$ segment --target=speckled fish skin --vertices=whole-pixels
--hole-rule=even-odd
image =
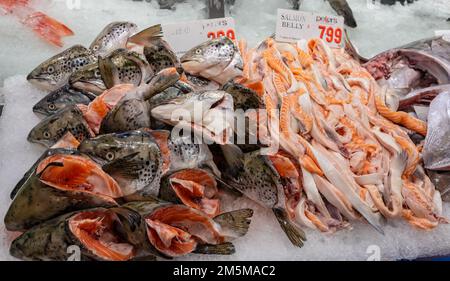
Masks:
[[[112,200],[107,200],[100,196],[90,193],[74,190],[60,190],[43,183],[39,178],[39,176],[34,173],[25,183],[20,189],[10,206],[4,220],[6,228],[10,231],[24,231],[36,225],[58,216],[73,211],[96,207],[112,207],[118,205]]]
[[[119,208],[100,208],[90,209],[69,213],[50,220],[34,227],[25,232],[13,241],[10,250],[11,255],[22,260],[35,261],[63,261],[74,260],[78,257],[82,261],[103,261],[106,259],[98,255],[79,239],[72,231],[69,225],[71,219],[80,214],[88,212],[97,212],[107,214],[113,214],[115,223],[114,234],[120,237],[125,242],[138,248],[137,242],[144,240],[144,230],[141,225],[141,219],[139,214],[128,209]],[[76,246],[79,250],[80,257],[73,256],[73,252],[68,251],[70,247]],[[146,253],[146,260],[155,260],[155,257],[148,253]],[[139,236],[139,240],[133,238]]]
[[[215,175],[220,176],[220,172],[213,160],[213,156],[209,148],[205,143],[201,143],[197,140],[195,136],[174,136],[174,135],[168,138],[168,147],[170,151],[170,172],[186,169],[201,168],[205,168],[208,170],[212,171]]]
[[[175,67],[179,73],[182,73],[183,71],[180,61],[175,53],[166,41],[161,38],[155,38],[148,42],[144,48],[144,54],[154,73],[157,73],[166,68]]]
[[[37,67],[27,76],[27,80],[31,83],[44,90],[49,91],[53,91],[58,89],[65,85],[69,81],[69,77],[76,71],[87,65],[92,64],[97,62],[97,57],[88,49],[80,45],[76,45],[58,54],[42,63]]]
[[[80,155],[79,151],[73,149],[59,148],[53,148],[46,150],[24,175],[21,180],[17,183],[15,187],[12,191],[9,197],[13,200],[22,187],[26,185],[28,180],[33,176],[34,172],[41,161],[50,156],[58,154],[75,155]]]
[[[98,64],[92,64],[84,67],[77,71],[72,74],[69,80],[69,83],[72,87],[82,91],[86,91],[91,92],[97,95],[102,94],[107,88],[103,80]]]
[[[118,134],[107,134],[83,141],[79,147],[79,151],[96,159],[100,159],[101,164],[103,164],[103,170],[113,177],[121,187],[124,194],[126,196],[138,193],[142,195],[157,195],[161,178],[163,162],[160,149],[150,134],[144,131],[139,130]]]
[[[82,104],[87,105],[95,98],[94,94],[74,89],[67,85],[57,90],[50,93],[41,100],[33,107],[33,111],[36,113],[42,114],[46,116],[50,116],[62,109],[66,107],[71,105]]]
[[[99,56],[104,57],[108,55],[115,50],[121,48],[126,48],[127,43],[129,38],[137,32],[137,25],[133,23],[129,22],[114,22],[107,25],[102,31],[95,39],[90,46],[90,50],[94,53]]]
[[[77,106],[70,106],[62,109],[51,116],[49,116],[44,119],[32,129],[28,136],[27,141],[34,143],[38,143],[50,148],[68,132],[71,132],[74,137],[80,142],[87,138],[91,137],[93,134],[90,129],[88,124],[85,120],[81,111]]]
[[[283,230],[291,241],[296,246],[301,247],[306,239],[304,232],[299,228],[291,223],[285,210],[285,198],[282,179],[270,161],[266,156],[260,154],[260,150],[244,154],[243,161],[243,169],[235,170],[231,169],[225,173],[223,178],[227,185],[237,190],[252,200],[267,208],[272,209]]]
[[[108,57],[99,59],[99,68],[102,79],[107,88],[111,88],[116,85],[121,84],[131,84],[138,86],[145,83],[148,79],[154,75],[154,73],[145,58],[141,55],[135,52],[124,49],[117,49],[111,53]]]
[[[151,124],[150,107],[147,101],[139,99],[128,99],[121,102],[112,110],[106,115],[101,124],[100,130],[100,134],[119,133],[135,130],[142,128],[150,128]]]
[[[200,76],[214,81],[222,85],[242,74],[243,66],[243,61],[238,49],[232,40],[227,37],[221,37],[221,38],[210,40],[195,47],[182,56],[180,60],[185,71],[190,74]]]

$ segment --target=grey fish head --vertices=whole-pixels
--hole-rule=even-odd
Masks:
[[[198,73],[203,70],[220,63],[227,65],[232,61],[235,54],[238,50],[233,41],[227,37],[222,37],[205,42],[190,50],[184,55],[180,59],[184,70],[189,73],[194,74]]]
[[[88,125],[84,119],[82,112],[74,105],[62,109],[54,114],[45,118],[31,130],[27,138],[29,142],[41,144],[47,147],[51,147],[52,146],[66,134],[64,133],[70,132],[80,141],[91,136],[90,130]]]
[[[92,64],[86,66],[75,72],[70,76],[69,80],[69,84],[73,87],[82,91],[86,91],[91,92],[97,95],[103,93],[107,89],[104,83],[98,64]]]
[[[160,121],[173,124],[180,120],[173,120],[173,118],[177,116],[185,118],[188,117],[192,121],[197,121],[195,117],[201,117],[217,103],[225,97],[226,92],[222,91],[202,91],[198,92],[194,92],[180,96],[162,103],[151,110],[152,117]]]
[[[148,45],[144,47],[144,54],[154,73],[157,73],[164,69],[164,68],[175,67],[180,74],[183,72],[181,64],[177,56],[170,46],[167,42],[160,38],[154,38]]]
[[[80,45],[76,45],[64,51],[45,61],[38,66],[27,76],[27,80],[31,83],[44,90],[51,91],[59,89],[67,83],[71,74],[75,71],[86,65],[96,62],[96,57],[86,48]]]
[[[108,55],[115,50],[121,48],[125,48],[129,37],[136,33],[138,28],[136,24],[129,22],[115,22],[108,24],[94,40],[90,46],[90,50],[99,56],[103,57]]]
[[[91,101],[90,97],[82,92],[72,89],[66,86],[50,93],[42,99],[33,107],[33,111],[36,113],[42,114],[46,116],[49,116],[66,107],[67,106],[78,104],[83,104],[88,105]]]
[[[10,253],[12,256],[22,260],[56,260],[65,261],[69,256],[67,249],[73,242],[67,234],[65,225],[66,226],[68,215],[65,215],[29,229],[13,241],[10,248]],[[50,245],[53,251],[47,250]]]
[[[78,149],[80,152],[96,159],[100,159],[104,163],[112,162],[113,161],[135,153],[144,152],[144,149],[153,149],[155,144],[149,133],[139,130],[122,133],[116,133],[101,135],[94,138],[84,140],[80,145]]]

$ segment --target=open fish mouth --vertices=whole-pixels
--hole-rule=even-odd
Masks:
[[[76,238],[80,241],[82,245],[95,255],[105,260],[112,261],[126,261],[132,259],[135,254],[135,250],[134,246],[123,239],[116,229],[115,226],[119,220],[117,216],[113,211],[107,210],[93,210],[79,213],[70,218],[68,222],[69,229]]]

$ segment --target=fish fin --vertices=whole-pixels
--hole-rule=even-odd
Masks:
[[[107,58],[103,58],[99,56],[98,59],[98,63],[100,71],[100,74],[104,82],[105,86],[109,89],[113,87],[117,84],[119,84],[119,81],[116,81],[115,77],[118,77],[118,72],[117,68],[111,60],[111,59]]]
[[[235,253],[236,252],[235,247],[232,243],[228,242],[223,244],[215,245],[206,244],[202,245],[198,245],[196,249],[193,253],[201,254],[216,255],[231,255]]]
[[[126,179],[135,179],[139,177],[139,171],[146,161],[142,161],[134,157],[140,153],[136,152],[127,156],[113,161],[103,166],[104,171],[109,174],[116,174]]]
[[[283,230],[292,244],[298,247],[302,247],[304,244],[303,242],[307,240],[304,231],[292,224],[289,220],[287,213],[284,210],[277,208],[272,209],[272,210],[280,225]]]
[[[224,231],[229,232],[233,234],[239,236],[237,237],[243,236],[248,232],[251,221],[251,217],[252,217],[254,213],[252,209],[243,209],[234,211],[224,213],[214,218],[214,221],[219,224]]]
[[[232,144],[226,144],[221,146],[222,151],[226,161],[229,167],[229,172],[231,175],[235,175],[244,168],[244,164],[243,160],[244,158],[244,154],[240,148],[236,145]]]
[[[128,39],[128,42],[140,45],[144,45],[145,46],[147,42],[152,41],[150,40],[157,38],[161,38],[163,35],[162,25],[158,24],[150,27],[134,35]]]

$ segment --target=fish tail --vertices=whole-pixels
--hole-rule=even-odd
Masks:
[[[154,39],[163,37],[163,33],[162,26],[159,24],[150,27],[136,34],[129,38],[128,42],[140,45],[146,45],[146,43],[151,41]]]
[[[302,247],[304,245],[304,241],[306,241],[306,236],[303,230],[302,230],[291,223],[286,212],[284,210],[277,208],[272,209],[272,210],[280,225],[282,229],[285,233],[292,244],[298,247]]]
[[[199,254],[218,255],[231,255],[235,253],[236,252],[235,247],[232,243],[228,242],[229,243],[225,243],[217,245],[203,244],[205,245],[198,245],[196,249],[193,253]]]
[[[243,209],[234,211],[224,213],[214,218],[214,221],[220,225],[222,229],[226,232],[231,232],[235,236],[240,237],[245,235],[248,231],[250,226],[251,218],[254,213],[252,209]]]

